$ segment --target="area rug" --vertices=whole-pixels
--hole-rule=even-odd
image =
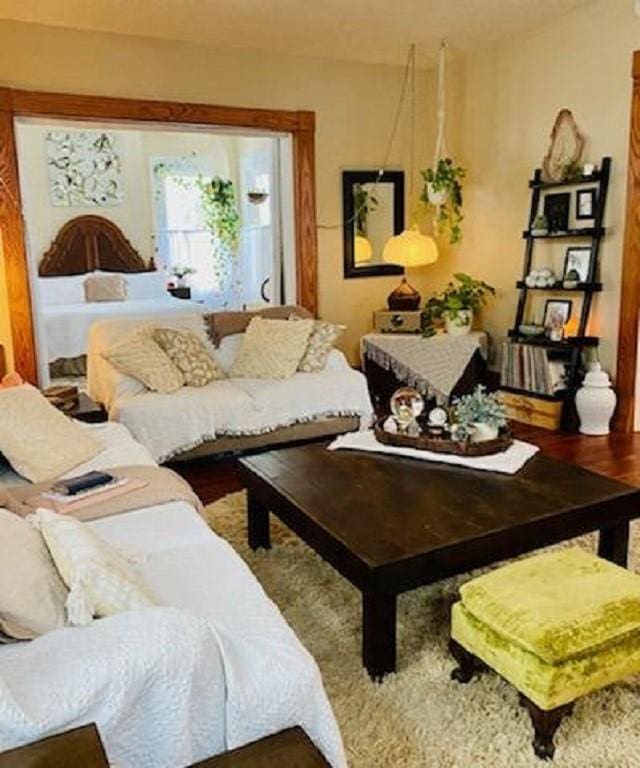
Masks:
[[[360,664],[360,593],[272,516],[272,550],[253,552],[246,544],[246,497],[238,492],[206,507],[206,517],[214,530],[229,541],[247,562],[266,591],[318,663],[343,736],[350,767],[354,768],[538,768],[545,764],[534,757],[531,746],[532,731],[528,715],[518,704],[516,691],[494,674],[486,673],[465,686],[450,680],[453,663],[447,651],[450,604],[455,600],[457,587],[471,576],[458,577],[400,596],[398,604],[398,671],[377,685],[371,682]],[[577,701],[573,716],[564,721],[556,736],[555,768],[638,768],[640,764],[640,675]],[[631,566],[638,571],[640,547],[640,527],[633,530]],[[593,548],[596,537],[584,537],[571,543]]]

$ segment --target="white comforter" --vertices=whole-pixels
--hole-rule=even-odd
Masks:
[[[95,322],[113,317],[191,314],[208,311],[204,306],[192,301],[178,299],[169,295],[164,295],[156,298],[140,299],[127,299],[126,301],[79,303],[43,305],[41,311],[44,327],[46,350],[46,359],[51,362],[61,358],[71,358],[86,354],[88,342],[89,328]]]
[[[340,734],[315,663],[240,557],[184,502],[174,502],[89,523],[103,538],[144,555],[141,572],[164,606],[122,614],[95,622],[88,628],[64,628],[30,642],[0,646],[0,751],[88,722],[96,721],[111,761],[124,768],[177,768],[294,725],[301,725],[335,768],[346,765]],[[130,463],[138,448],[120,425],[102,425],[96,429],[100,440],[111,442],[111,459],[120,464]]]

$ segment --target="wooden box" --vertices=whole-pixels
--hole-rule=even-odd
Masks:
[[[422,314],[422,310],[408,311],[397,311],[379,310],[374,313],[374,328],[377,333],[420,333],[422,329],[421,318]]]
[[[563,402],[559,400],[547,400],[531,395],[519,394],[500,390],[501,398],[506,407],[508,418],[516,421],[550,430],[556,430],[560,428]]]

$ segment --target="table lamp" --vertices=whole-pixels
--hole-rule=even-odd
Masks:
[[[431,264],[438,260],[438,251],[436,243],[432,237],[422,234],[416,224],[409,229],[404,230],[401,234],[390,238],[385,245],[383,251],[383,261],[408,268],[417,268]],[[417,290],[409,284],[405,275],[398,287],[389,294],[387,301],[390,310],[397,311],[418,310],[422,298]]]

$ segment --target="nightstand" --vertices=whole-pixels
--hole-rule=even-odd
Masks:
[[[186,286],[179,286],[177,287],[172,287],[166,289],[173,297],[180,299],[189,300],[191,299],[191,291],[190,287]]]
[[[78,394],[77,401],[68,406],[66,404],[63,406],[49,400],[64,413],[70,417],[88,423],[100,423],[108,421],[108,414],[102,405],[94,401],[86,392],[80,391]],[[43,390],[43,394],[47,397],[48,390]]]

